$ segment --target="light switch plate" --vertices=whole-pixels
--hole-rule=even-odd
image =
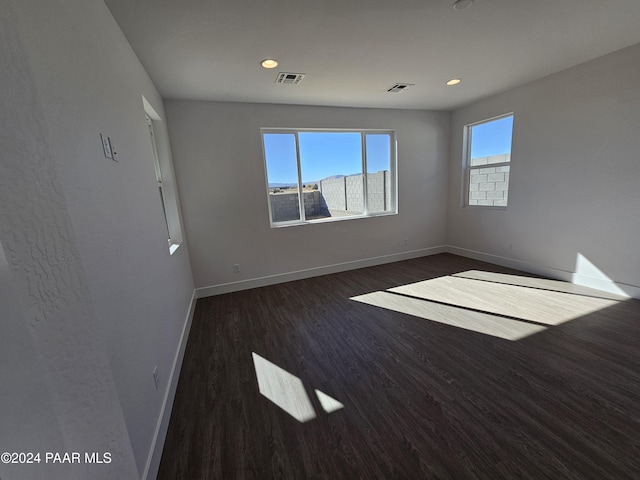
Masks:
[[[113,155],[110,143],[109,137],[106,136],[101,133],[100,136],[101,137],[104,154],[106,158],[113,159]]]

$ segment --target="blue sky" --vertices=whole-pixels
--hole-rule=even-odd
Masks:
[[[334,175],[350,175],[362,172],[361,138],[359,132],[298,132],[303,184],[315,182]],[[264,133],[264,145],[267,162],[268,178],[270,184],[284,183],[288,184],[297,183],[296,147],[294,134],[284,133]],[[513,116],[509,116],[494,121],[472,126],[471,158],[481,157],[511,152]],[[368,133],[366,139],[368,172],[372,173],[389,168],[390,136],[386,134],[376,134]]]
[[[360,132],[300,132],[298,135],[303,183],[316,182],[324,178],[336,175],[349,175],[362,172],[362,148]],[[294,134],[273,134],[265,133],[264,141],[269,183],[297,183],[295,140]],[[368,171],[372,173],[381,170],[389,169],[390,136],[386,134],[367,134],[366,142]]]
[[[472,127],[471,158],[475,158],[501,154],[511,152],[513,119],[513,115],[496,120],[478,125]]]

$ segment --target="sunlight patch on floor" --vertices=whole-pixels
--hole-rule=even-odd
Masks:
[[[332,397],[318,390],[315,390],[316,395],[322,407],[327,413],[331,413],[340,409],[344,408],[343,404]]]
[[[558,325],[568,321],[616,304],[619,301],[606,298],[598,298],[530,287],[469,278],[457,275],[437,278],[390,289],[387,291],[414,297],[425,300],[445,303],[452,306],[456,306],[548,325]],[[525,277],[518,277],[523,282],[532,280]]]
[[[603,291],[563,281],[514,275],[476,270],[472,270],[455,274],[451,276],[486,281],[496,283],[507,284],[538,289],[591,297],[605,299],[623,301],[628,299],[628,296]]]
[[[287,413],[302,423],[316,418],[316,412],[310,400],[303,383],[298,377],[279,367],[252,351],[253,360],[260,393]],[[314,391],[323,410],[328,414],[344,408],[343,404],[334,398],[319,390],[315,389]]]
[[[628,296],[561,281],[477,270],[462,272],[353,297],[351,300],[449,325],[456,327],[513,341],[541,332],[546,329],[609,307],[628,300]],[[589,263],[588,273],[593,276],[596,267]]]
[[[351,300],[426,319],[479,333],[490,335],[508,340],[515,341],[533,334],[546,330],[545,326],[510,319],[481,312],[473,311],[423,300],[418,298],[412,298],[388,292],[380,291],[353,297]]]
[[[274,364],[257,354],[252,352],[253,359],[260,393],[297,420],[302,423],[316,418],[316,414],[302,382],[299,378]]]

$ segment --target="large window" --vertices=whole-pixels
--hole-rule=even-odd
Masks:
[[[396,213],[396,153],[395,135],[393,131],[302,130],[262,129],[262,134],[271,226],[279,226],[337,219]]]
[[[513,113],[466,126],[467,149],[466,158],[466,205],[473,206],[500,207],[506,207],[508,202],[510,168],[513,122]]]

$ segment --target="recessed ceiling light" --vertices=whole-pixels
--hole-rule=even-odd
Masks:
[[[454,2],[453,7],[455,9],[463,9],[467,8],[473,4],[475,0],[458,0]]]
[[[446,82],[446,85],[451,86],[456,85],[460,83],[461,83],[461,79],[457,78],[455,78]]]
[[[274,68],[278,66],[278,62],[276,60],[272,59],[265,59],[261,62],[261,66],[266,69],[270,69]]]

